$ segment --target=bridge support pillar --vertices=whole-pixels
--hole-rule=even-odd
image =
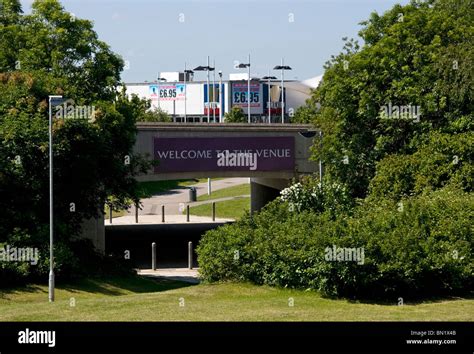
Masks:
[[[101,253],[105,253],[105,233],[104,216],[102,215],[98,218],[93,218],[83,221],[82,226],[81,235],[79,237],[91,240],[96,250]]]
[[[263,208],[266,204],[275,199],[280,195],[280,191],[288,186],[290,180],[286,179],[260,178],[251,178],[250,184],[251,186],[251,213],[258,211]]]

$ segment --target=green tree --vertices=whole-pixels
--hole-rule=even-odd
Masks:
[[[77,19],[66,13],[57,0],[42,0],[33,2],[32,15],[22,15],[18,22],[14,17],[22,11],[11,12],[15,28],[10,42],[0,41],[1,47],[16,43],[20,50],[10,50],[16,57],[0,57],[0,208],[4,211],[0,217],[0,243],[38,247],[42,255],[47,254],[48,240],[48,95],[58,94],[74,101],[75,105],[86,105],[93,109],[92,120],[55,118],[53,126],[54,146],[54,198],[56,253],[56,263],[59,274],[69,271],[74,272],[78,270],[79,261],[75,252],[76,236],[80,233],[83,220],[98,216],[102,211],[106,198],[113,197],[116,209],[128,206],[129,200],[136,200],[139,192],[135,176],[149,169],[152,164],[144,157],[135,155],[132,151],[136,137],[136,121],[144,112],[142,102],[128,99],[124,93],[117,93],[123,63],[121,58],[110,51],[106,44],[98,40],[90,21]],[[42,256],[38,267],[32,268],[21,274],[46,274],[48,267],[47,257]],[[21,66],[11,66],[12,62],[19,61]]]
[[[314,146],[314,158],[324,160],[326,174],[333,180],[347,185],[353,196],[362,198],[367,194],[369,183],[376,173],[376,163],[391,154],[413,154],[424,140],[423,136],[434,131],[449,134],[455,139],[455,134],[472,131],[474,119],[473,100],[474,66],[474,11],[467,1],[444,0],[414,1],[405,6],[397,5],[382,15],[373,12],[359,33],[365,44],[361,48],[356,41],[347,39],[342,53],[332,58],[326,65],[323,81],[303,111],[313,116],[312,122],[323,130],[324,137],[321,145]],[[393,114],[388,117],[383,114],[388,106],[407,107],[419,107],[421,115],[407,119]],[[322,108],[317,111],[313,109],[318,102]],[[308,121],[308,114],[304,114],[302,119]]]
[[[227,123],[247,123],[248,121],[247,117],[243,112],[242,108],[241,108],[237,106],[233,106],[230,112],[225,113],[224,117],[224,121]]]
[[[0,71],[7,67],[13,68],[18,67],[19,63],[17,61],[17,55],[20,45],[20,21],[22,13],[21,6],[18,0],[0,0]]]
[[[151,100],[147,99],[143,99],[136,95],[137,94],[132,94],[129,98],[131,103],[134,108],[134,113],[137,118],[137,122],[172,122],[172,118],[169,114],[159,107],[151,110]],[[122,94],[125,95],[126,90],[122,90]]]
[[[140,117],[139,121],[144,122],[172,122],[172,118],[171,115],[166,112],[162,109],[161,108],[157,108],[153,110],[146,110],[144,114]]]

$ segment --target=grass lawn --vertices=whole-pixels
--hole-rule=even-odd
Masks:
[[[242,217],[246,211],[250,210],[250,199],[251,198],[247,197],[240,198],[231,200],[216,202],[216,218],[225,218],[238,219]],[[212,203],[195,206],[190,208],[190,215],[205,216],[212,217]]]
[[[198,183],[203,183],[207,182],[207,178],[203,178],[199,179],[179,180],[150,181],[146,182],[139,182],[139,187],[142,193],[146,197],[150,197],[157,194],[173,189],[185,188]],[[215,178],[211,180],[214,181],[219,180],[223,178]]]
[[[139,187],[142,193],[145,197],[149,197],[172,189],[184,188],[194,184],[199,183],[207,182],[207,179],[193,179],[189,180],[169,180],[159,181],[139,182]]]
[[[250,184],[243,184],[235,186],[218,190],[211,192],[211,195],[205,194],[198,196],[197,200],[200,201],[204,201],[208,200],[221,198],[238,196],[245,195],[250,195]]]
[[[235,283],[191,285],[174,281],[158,281],[135,277],[113,278],[107,281],[85,280],[69,285],[57,285],[56,303],[48,303],[47,285],[34,285],[24,288],[0,291],[0,321],[473,321],[474,299],[446,299],[413,304],[407,303],[403,306],[397,306],[395,298],[392,305],[352,302],[345,300],[322,299],[318,293],[310,291],[301,291]],[[290,298],[294,300],[294,306],[289,306]],[[72,297],[75,301],[75,306],[70,306]]]
[[[123,216],[128,215],[128,214],[127,210],[122,210],[118,211],[113,211],[112,217],[114,218]],[[109,218],[110,212],[110,208],[107,206],[105,206],[105,209],[104,220],[108,220]]]

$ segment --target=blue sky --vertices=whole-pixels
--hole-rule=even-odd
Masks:
[[[63,7],[78,17],[92,20],[100,39],[108,43],[113,50],[129,62],[130,67],[121,75],[125,82],[153,81],[159,72],[183,70],[185,61],[191,68],[206,64],[207,54],[215,61],[217,70],[222,70],[225,79],[229,73],[240,71],[233,68],[235,59],[245,63],[250,52],[253,76],[263,76],[268,74],[268,70],[279,64],[283,55],[285,63],[294,69],[284,77],[301,80],[322,74],[324,64],[331,55],[339,53],[343,45],[342,37],[358,38],[359,23],[368,18],[372,11],[383,13],[397,3],[406,4],[408,0],[209,0],[62,0]],[[28,14],[32,0],[22,0],[23,8]],[[196,79],[204,78],[205,73],[198,73]],[[280,74],[271,72],[276,76]]]

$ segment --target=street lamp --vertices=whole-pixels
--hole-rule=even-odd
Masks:
[[[215,68],[209,66],[209,56],[207,56],[207,66],[199,66],[195,68],[194,67],[194,71],[206,71],[207,73],[207,86],[208,90],[207,99],[207,121],[209,124],[210,120],[209,101],[210,90],[209,83],[209,71],[214,71]]]
[[[213,122],[216,123],[215,106],[216,102],[215,95],[215,71],[214,69],[213,72],[213,78],[212,95],[212,102],[214,106],[213,107]],[[213,66],[215,70],[215,68],[215,60],[213,60]]]
[[[222,123],[222,113],[223,115],[222,108],[222,96],[221,92],[222,86],[222,71],[220,71],[218,72],[219,78],[219,89],[218,91],[219,95],[218,99],[219,105],[219,122]]]
[[[281,65],[276,66],[275,65],[274,70],[281,70],[281,85],[282,105],[282,109],[281,113],[282,125],[284,122],[285,107],[284,90],[284,71],[287,70],[291,70],[293,69],[289,66],[285,66],[284,64],[284,60],[282,57],[281,61]]]
[[[247,68],[248,70],[248,92],[247,96],[248,106],[248,123],[251,123],[250,103],[250,68],[251,64],[250,59],[250,53],[248,56],[248,63],[244,64],[245,63],[241,63],[236,67],[241,69],[243,68]]]
[[[186,124],[187,122],[187,85],[186,87],[187,80],[187,76],[188,74],[192,74],[195,72],[192,70],[187,70],[186,66],[186,62],[185,64],[184,75],[184,91],[185,89],[184,95],[185,93],[184,102],[184,120]]]
[[[56,105],[61,104],[63,97],[55,95],[50,95],[49,98],[49,190],[50,224],[50,267],[48,289],[48,294],[49,302],[54,302],[54,290],[55,286],[54,265],[54,254],[53,247],[54,243],[53,236],[53,225],[54,227],[53,218],[54,214],[53,213],[53,145],[52,122],[52,109],[53,103],[56,107]],[[54,104],[55,102],[58,104]]]
[[[271,121],[271,95],[270,80],[274,80],[278,79],[274,76],[270,76],[270,69],[269,71],[269,75],[262,78],[263,80],[267,80],[268,90],[268,122],[270,125]]]

